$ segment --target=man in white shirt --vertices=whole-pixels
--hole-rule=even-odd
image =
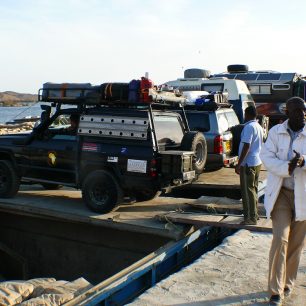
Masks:
[[[269,282],[270,305],[281,305],[283,297],[289,296],[292,291],[297,274],[300,258],[305,244],[306,222],[306,168],[305,164],[306,154],[306,135],[305,116],[306,112],[305,101],[298,97],[292,97],[286,103],[286,112],[289,119],[284,122],[273,127],[269,132],[267,141],[264,143],[261,154],[261,158],[268,172],[265,194],[265,206],[267,217],[272,219],[273,238],[270,251],[269,266]]]
[[[242,194],[242,199],[244,214],[244,221],[241,223],[248,225],[256,225],[258,217],[257,207],[258,203],[258,182],[261,165],[261,160],[259,156],[263,139],[263,130],[256,120],[257,114],[256,108],[254,106],[250,106],[245,109],[245,117],[246,123],[241,134],[241,139],[239,147],[239,158],[238,163],[235,169],[235,173],[240,174],[240,182]]]

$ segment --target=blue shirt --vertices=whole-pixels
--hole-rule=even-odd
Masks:
[[[256,120],[249,120],[245,125],[242,131],[241,135],[241,139],[239,147],[239,157],[240,157],[244,143],[250,144],[250,147],[248,152],[246,156],[241,164],[241,166],[245,166],[246,165],[250,167],[258,166],[262,163],[260,158],[259,156],[261,149],[263,138],[263,130]]]

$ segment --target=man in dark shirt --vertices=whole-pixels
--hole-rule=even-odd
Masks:
[[[79,123],[79,119],[80,119],[78,114],[71,114],[70,117],[70,125],[69,127],[64,129],[63,132],[63,134],[74,135],[76,135]]]

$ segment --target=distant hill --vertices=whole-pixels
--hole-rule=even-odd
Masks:
[[[5,106],[16,106],[24,104],[24,103],[35,102],[37,101],[37,95],[31,94],[19,93],[11,91],[6,91],[4,92],[0,92],[0,105]]]

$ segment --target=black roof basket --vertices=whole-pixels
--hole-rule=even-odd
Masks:
[[[45,83],[38,93],[38,101],[63,104],[84,105],[106,105],[111,106],[134,105],[139,106],[141,105],[160,104],[172,106],[185,104],[186,100],[179,92],[169,92],[153,89],[148,89],[148,96],[150,96],[150,102],[130,102],[128,99],[128,92],[125,83],[116,83],[119,84],[123,84],[122,90],[120,90],[114,95],[106,98],[101,88],[104,84],[98,86],[94,86],[89,83],[80,84],[74,83],[65,83],[59,84],[49,83]]]

